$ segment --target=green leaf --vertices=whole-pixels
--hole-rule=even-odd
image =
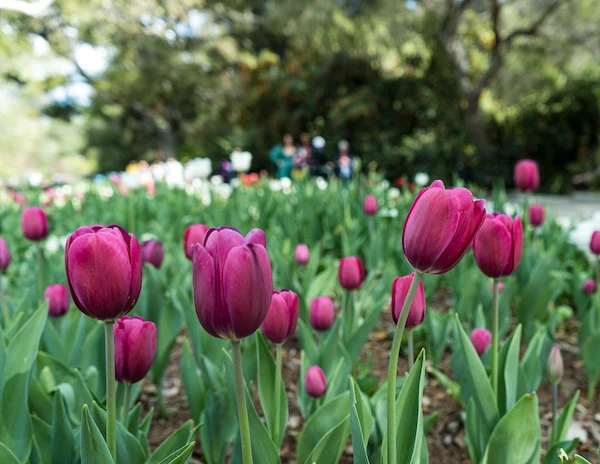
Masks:
[[[535,391],[541,382],[546,363],[539,361],[543,359],[542,352],[544,345],[546,336],[546,328],[540,327],[529,344],[521,362],[519,372],[518,392],[516,396],[520,397],[531,392]]]
[[[52,430],[52,426],[32,414],[33,438],[33,446],[30,458],[31,464],[53,464],[51,457],[51,444],[53,431]]]
[[[566,438],[567,433],[570,426],[576,405],[579,398],[580,392],[578,389],[574,396],[564,408],[558,418],[556,422],[556,430],[553,431],[555,437],[555,441],[552,444],[563,442]]]
[[[158,464],[164,461],[168,457],[179,450],[187,446],[191,437],[194,434],[193,421],[189,420],[173,433],[164,441],[160,445],[149,458],[146,464]]]
[[[521,325],[519,325],[504,344],[500,350],[498,362],[498,371],[499,375],[498,382],[498,395],[497,399],[500,415],[502,416],[513,407],[516,402],[518,385],[519,359],[519,355],[521,336]]]
[[[349,354],[350,362],[353,362],[360,353],[373,328],[379,323],[381,316],[380,306],[376,306],[376,309],[371,310],[370,314],[365,318],[362,324],[352,335],[346,343],[346,348]]]
[[[0,442],[0,461],[4,464],[20,464],[20,461],[18,459],[7,446]]]
[[[350,399],[351,408],[350,413],[351,431],[354,463],[359,464],[369,464],[367,452],[367,446],[371,430],[373,426],[373,419],[368,402],[365,402],[360,389],[353,378],[351,378]]]
[[[57,389],[54,393],[53,404],[52,430],[51,445],[51,450],[52,462],[57,463],[66,463],[75,462],[77,456],[75,438],[65,405],[61,392]]]
[[[298,321],[297,331],[299,339],[299,343],[305,353],[305,356],[309,359],[311,364],[318,364],[320,356],[318,346],[315,341],[314,336],[311,329],[301,320]],[[334,330],[333,326],[330,330]]]
[[[169,362],[170,353],[178,335],[181,331],[183,323],[183,317],[175,304],[170,306],[161,308],[159,319],[156,326],[161,329],[157,331],[157,344],[156,357],[153,363],[150,373],[154,382],[158,383],[163,377]],[[161,388],[159,384],[156,388]]]
[[[199,424],[201,415],[206,406],[206,393],[204,389],[204,385],[199,378],[197,370],[197,365],[192,352],[189,340],[187,338],[183,340],[182,349],[181,372],[182,381],[187,398],[188,405],[194,422]]]
[[[83,405],[80,436],[81,442],[81,464],[115,464],[101,432],[91,416],[87,405]]]
[[[579,439],[576,438],[572,440],[560,442],[552,446],[548,451],[543,460],[543,464],[559,464],[562,462],[559,456],[562,450],[567,453],[567,454],[573,452],[577,447],[579,443]]]
[[[539,462],[540,446],[540,426],[538,414],[538,401],[535,393],[523,396],[517,403],[496,425],[489,440],[482,464],[497,464]]]
[[[194,451],[195,441],[184,446],[177,450],[160,462],[160,464],[182,464],[186,463],[188,459]]]

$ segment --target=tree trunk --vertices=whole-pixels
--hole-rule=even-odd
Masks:
[[[491,145],[486,130],[484,121],[479,108],[479,96],[467,97],[467,135],[471,142],[474,144],[478,151],[485,155],[489,154],[491,150]]]

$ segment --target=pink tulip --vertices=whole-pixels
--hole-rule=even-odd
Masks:
[[[8,246],[5,240],[0,236],[0,273],[4,273],[9,265],[11,260],[11,257]]]
[[[40,207],[29,207],[22,212],[21,223],[23,234],[26,238],[32,241],[39,241],[45,238],[48,234],[49,230],[49,226],[46,214]]]
[[[534,191],[538,189],[540,182],[540,178],[538,164],[534,161],[529,159],[525,159],[518,162],[515,166],[513,176],[515,185],[522,191]]]
[[[364,271],[362,261],[357,256],[349,256],[351,257],[342,258],[339,263],[338,275],[341,286],[348,290],[352,290],[360,288],[362,285],[364,277]]]
[[[333,300],[328,296],[320,296],[311,300],[310,307],[310,323],[313,328],[318,331],[326,331],[332,326],[335,318],[335,309]]]
[[[590,249],[594,254],[599,255],[600,253],[600,231],[594,231],[591,238],[590,243]]]
[[[150,264],[156,268],[160,268],[162,264],[164,257],[164,247],[162,243],[158,241],[154,240],[148,240],[141,244],[141,254],[142,262]]]
[[[70,302],[67,286],[60,284],[50,284],[45,290],[43,297],[43,299],[48,301],[48,307],[49,315],[53,317],[59,317],[64,315],[68,311]]]
[[[192,261],[192,246],[195,244],[203,244],[204,242],[205,236],[208,230],[207,226],[203,224],[194,224],[187,227],[184,234],[183,241],[184,250],[187,258]]]
[[[128,313],[136,304],[140,294],[142,279],[142,267],[139,244],[135,236],[116,225],[105,226],[93,225],[79,227],[68,238],[65,251],[65,266],[68,282],[75,305],[85,314],[96,319],[108,321],[116,319]]]
[[[308,395],[315,398],[318,398],[324,395],[327,389],[327,383],[324,372],[322,370],[319,366],[314,365],[309,367],[306,373],[305,378],[305,388]]]
[[[267,316],[271,302],[273,289],[271,264],[264,243],[264,233],[253,230],[244,237],[235,229],[229,227],[211,228],[207,233],[203,244],[195,244],[193,254],[193,275],[194,299],[197,315],[201,324],[208,333],[219,338],[235,340],[249,336],[259,328]]]
[[[363,210],[366,216],[373,216],[377,214],[378,208],[377,200],[375,196],[370,194],[365,197],[363,205]]]
[[[547,363],[547,371],[548,377],[551,383],[555,384],[559,383],[562,378],[564,371],[563,361],[559,347],[556,345],[554,345],[549,356]]]
[[[295,332],[298,320],[298,305],[299,307],[298,295],[294,292],[283,289],[279,292],[273,291],[271,302],[267,315],[262,324],[261,329],[266,338],[276,344],[284,344]]]
[[[120,382],[133,384],[139,382],[147,375],[151,368],[156,354],[157,338],[157,334],[155,324],[138,316],[132,317],[125,316],[117,321],[114,326],[115,356],[115,379]]]
[[[593,279],[586,279],[583,284],[582,289],[583,293],[587,295],[590,295],[594,293],[596,289],[596,281]]]
[[[505,214],[497,213],[487,214],[483,225],[476,235],[473,248],[476,262],[483,273],[489,277],[494,278],[504,277],[513,273],[518,267],[522,258],[523,244],[523,232],[521,219],[517,216],[514,220]]]
[[[544,205],[539,204],[529,206],[529,221],[532,226],[537,227],[542,225],[544,221],[545,217],[545,210]]]
[[[501,282],[497,282],[498,288],[498,294],[501,294],[504,289],[505,285]],[[493,293],[493,284],[492,282],[489,286],[490,293],[494,294]]]
[[[305,244],[299,244],[296,246],[295,253],[295,259],[297,264],[302,265],[306,265],[308,262],[310,257],[310,253],[307,245]]]
[[[492,336],[490,331],[484,328],[476,328],[471,332],[470,339],[478,355],[481,357],[490,345],[491,344]]]
[[[392,290],[392,298],[391,303],[392,315],[395,323],[397,324],[401,314],[402,307],[405,301],[411,284],[415,276],[414,272],[409,275],[396,278],[393,283]],[[420,281],[415,295],[411,304],[407,318],[405,327],[411,329],[420,325],[424,320],[426,309],[426,300],[424,290],[423,282]]]
[[[436,180],[427,188],[421,190],[414,201],[409,211],[404,225],[403,236],[403,250],[408,261],[415,270],[425,273],[438,274],[444,273],[455,267],[470,247],[477,232],[481,226],[485,218],[484,200],[473,201],[471,192],[464,188],[445,189],[444,185],[441,180]]]

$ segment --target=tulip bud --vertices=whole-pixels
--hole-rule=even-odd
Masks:
[[[529,221],[532,226],[537,227],[543,224],[545,217],[545,210],[544,205],[539,204],[529,206]]]
[[[518,162],[515,166],[513,176],[515,185],[522,191],[535,191],[539,186],[540,180],[538,164],[534,160],[525,159]]]
[[[513,273],[518,267],[521,260],[523,248],[523,232],[521,219],[517,216],[514,220],[505,214],[497,213],[488,214],[480,230],[476,235],[473,248],[476,262],[483,273],[489,277],[494,278],[504,277]]]
[[[391,304],[392,314],[395,323],[397,324],[400,317],[401,311],[411,285],[415,276],[414,272],[409,275],[403,277],[399,277],[394,280],[392,288],[392,300]],[[426,298],[425,298],[423,282],[420,281],[416,292],[410,307],[405,326],[407,328],[412,329],[420,325],[424,320],[426,309]]]
[[[500,282],[497,283],[498,289],[498,294],[501,294],[504,289],[505,286],[504,283]],[[492,282],[489,286],[490,293],[494,294],[493,293],[493,288],[494,284]]]
[[[328,296],[320,296],[311,300],[310,307],[310,323],[313,328],[318,331],[325,331],[332,327],[335,317],[334,301]]]
[[[583,293],[587,295],[590,295],[594,293],[596,289],[596,281],[593,279],[586,279],[583,284],[582,289]]]
[[[195,244],[203,244],[204,242],[205,236],[208,230],[207,226],[203,224],[194,224],[187,227],[184,234],[183,241],[184,245],[184,249],[186,256],[189,260],[192,260],[192,246]]]
[[[283,344],[292,336],[296,329],[298,318],[298,309],[299,303],[297,294],[291,291],[285,290],[279,292],[273,291],[271,302],[267,315],[261,326],[261,330],[267,339],[276,344]]]
[[[444,273],[455,267],[470,247],[477,232],[481,226],[485,218],[484,200],[473,201],[471,192],[464,188],[445,189],[442,181],[436,180],[427,188],[421,190],[414,201],[408,213],[403,230],[403,250],[408,261],[415,270],[425,273],[438,274]]]
[[[194,298],[197,315],[201,324],[208,333],[215,337],[232,340],[244,338],[255,332],[262,324],[268,313],[273,291],[271,264],[264,243],[264,235],[252,230],[245,238],[235,229],[228,227],[212,228],[207,232],[204,243],[195,245],[193,253],[193,276]]]
[[[478,355],[481,357],[484,353],[491,343],[492,336],[490,331],[484,328],[476,328],[471,332],[470,339]]]
[[[360,288],[362,285],[364,276],[364,272],[362,262],[359,257],[352,256],[340,259],[338,274],[339,280],[342,287],[348,290],[352,290]]]
[[[160,268],[162,264],[164,257],[164,247],[162,243],[158,241],[154,240],[148,240],[142,243],[140,250],[143,263],[148,263],[156,268]]]
[[[310,257],[310,253],[308,248],[306,244],[299,244],[296,246],[295,253],[295,259],[298,265],[306,265],[308,262]]]
[[[11,256],[6,241],[0,236],[0,273],[4,273],[9,265],[11,260]]]
[[[372,216],[376,215],[378,208],[377,200],[375,196],[370,194],[365,197],[363,205],[363,210],[366,216]]]
[[[61,284],[50,284],[45,290],[43,297],[43,299],[48,301],[48,307],[49,315],[53,317],[59,317],[64,315],[68,311],[70,302],[67,287]]]
[[[599,255],[600,255],[600,231],[594,231],[592,235],[590,242],[590,249],[594,254]]]
[[[559,347],[555,344],[552,348],[547,364],[547,369],[548,377],[551,383],[555,384],[559,383],[562,378],[564,370],[563,361]]]
[[[29,207],[22,212],[21,223],[23,234],[26,238],[32,241],[39,241],[43,239],[48,235],[49,229],[48,221],[44,210],[38,207]]]
[[[116,225],[105,226],[94,225],[78,227],[67,240],[65,251],[65,266],[68,283],[74,303],[85,314],[96,319],[109,321],[116,319],[129,312],[136,304],[140,294],[142,279],[142,267],[139,244],[135,236]]]
[[[136,383],[140,381],[147,375],[151,368],[156,354],[157,336],[155,324],[138,316],[132,317],[125,316],[118,320],[114,325],[115,355],[115,379],[120,382],[132,383]]]
[[[319,366],[314,365],[308,368],[305,378],[305,386],[307,394],[312,397],[318,398],[324,395],[327,389],[327,384],[324,372],[322,370]]]

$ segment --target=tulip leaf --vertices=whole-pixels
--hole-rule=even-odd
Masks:
[[[551,437],[555,437],[555,440],[551,444],[559,443],[565,440],[569,429],[577,402],[579,398],[580,392],[578,389],[573,397],[565,407],[559,416],[556,422],[556,429],[552,431]]]
[[[224,391],[207,390],[206,406],[200,418],[202,423],[210,424],[209,426],[200,428],[200,441],[202,444],[203,455],[208,464],[220,464],[226,461],[227,449],[230,441],[233,440],[237,432],[237,418],[234,412],[236,406],[234,401],[231,401],[229,394]]]
[[[546,454],[542,462],[544,464],[559,464],[562,462],[559,456],[562,450],[563,451],[568,454],[574,451],[577,447],[580,439],[576,438],[568,441],[563,441],[556,444],[551,447]]]
[[[94,366],[98,369],[98,384],[91,390],[98,398],[104,398],[106,394],[105,386],[106,384],[105,367],[105,358],[104,349],[99,349],[96,347],[103,347],[105,335],[103,323],[98,321],[94,321],[87,334],[84,341],[82,351],[81,362],[82,372],[85,372],[85,367]]]
[[[368,402],[364,401],[362,393],[355,380],[351,377],[350,400],[350,415],[353,456],[354,463],[359,464],[370,464],[367,453],[367,446],[373,423],[373,419]]]
[[[489,437],[491,432],[485,423],[482,416],[478,414],[478,412],[473,397],[470,397],[466,410],[465,428],[466,434],[466,440],[469,454],[473,462],[478,463],[480,462],[486,449]]]
[[[2,394],[2,389],[4,374],[4,368],[6,361],[6,348],[3,329],[0,324],[0,398]]]
[[[45,326],[42,335],[42,346],[44,351],[59,359],[67,359],[67,352],[64,345],[66,339],[57,330],[56,325],[57,319],[51,318]]]
[[[369,314],[363,321],[362,325],[357,329],[354,332],[348,340],[346,344],[346,348],[349,354],[349,359],[352,363],[360,353],[373,328],[379,323],[381,316],[380,305],[376,304]]]
[[[307,325],[303,321],[299,319],[298,322],[297,329],[299,340],[299,344],[304,351],[311,364],[318,364],[319,359],[320,357],[318,345],[316,343],[311,328]]]
[[[538,463],[540,452],[540,426],[538,412],[538,401],[535,393],[523,396],[505,416],[499,420],[490,437],[486,451],[481,464],[532,463]]]
[[[197,371],[197,365],[193,355],[189,340],[187,338],[183,340],[182,349],[181,372],[182,381],[187,398],[188,405],[193,419],[196,424],[200,422],[201,415],[206,407],[206,393],[204,387],[204,383],[199,379],[199,375]]]
[[[182,464],[186,463],[188,459],[194,451],[195,446],[195,442],[192,442],[183,446],[168,456],[159,463],[162,464]]]
[[[347,364],[347,360],[345,357],[341,357],[335,367],[331,370],[325,372],[326,379],[330,379],[328,384],[324,399],[326,401],[348,390],[348,382],[350,371]],[[344,351],[340,341],[339,346],[340,351]]]
[[[516,402],[517,397],[519,362],[519,355],[521,336],[521,325],[519,325],[504,344],[499,352],[498,363],[498,371],[499,375],[498,382],[498,408],[501,416],[511,409]]]
[[[65,405],[65,402],[59,389],[54,392],[53,403],[52,430],[51,443],[51,452],[52,462],[61,463],[76,462],[77,456],[75,438]]]
[[[4,464],[20,464],[19,460],[12,452],[7,446],[0,442],[0,461]]]
[[[80,447],[81,451],[81,464],[115,464],[111,456],[103,435],[89,412],[88,405],[84,405],[82,413],[80,437],[81,441]]]
[[[190,420],[186,422],[178,429],[166,438],[152,454],[149,458],[146,464],[158,464],[163,462],[174,453],[188,445],[190,439],[195,433],[195,429],[193,425],[193,421]]]
[[[535,391],[541,382],[546,363],[539,361],[544,359],[543,351],[547,335],[546,329],[541,326],[530,342],[524,355],[520,365],[517,397],[520,397],[531,392]]]

